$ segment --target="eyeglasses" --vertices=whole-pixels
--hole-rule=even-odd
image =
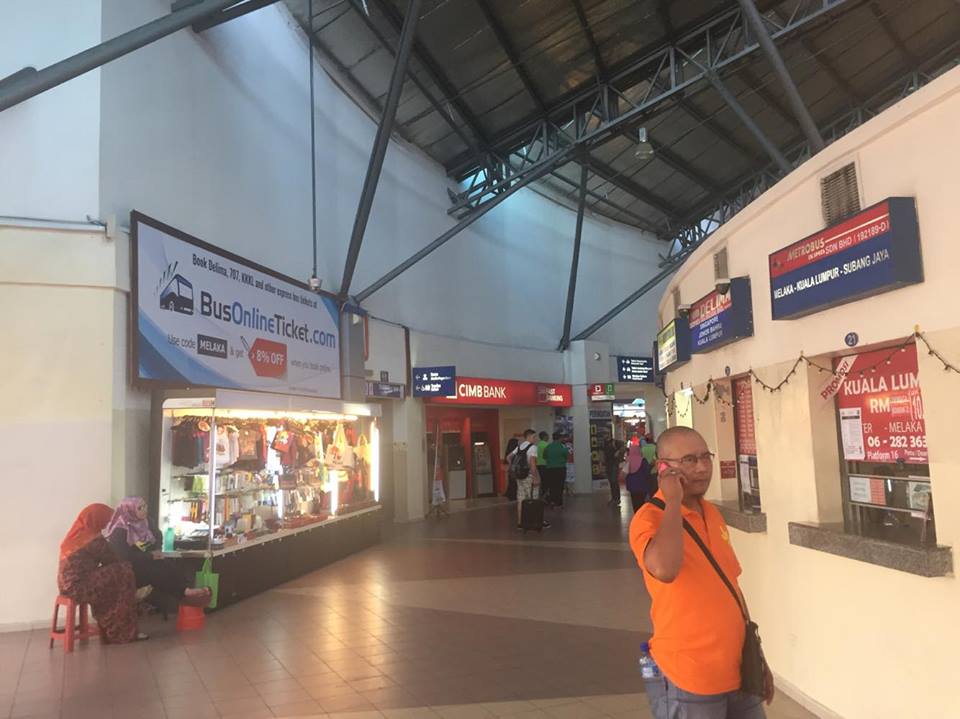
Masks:
[[[659,460],[679,463],[682,467],[689,468],[695,467],[701,462],[711,464],[716,454],[708,451],[700,454],[692,454],[686,455],[680,458],[670,458],[658,457]]]

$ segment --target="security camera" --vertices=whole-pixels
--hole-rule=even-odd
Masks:
[[[308,285],[311,291],[315,292],[319,292],[321,288],[322,283],[320,279],[314,275],[309,278]]]
[[[725,295],[729,292],[731,284],[731,279],[724,277],[720,278],[717,278],[715,286],[717,293]]]
[[[679,316],[683,317],[687,317],[691,310],[691,305],[687,304],[680,304],[677,308],[677,312]]]

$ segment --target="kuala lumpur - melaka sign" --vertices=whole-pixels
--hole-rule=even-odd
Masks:
[[[835,360],[835,368],[842,364],[849,365],[836,394],[840,423],[843,452],[845,460],[887,463],[927,464],[928,460],[924,412],[918,376],[917,348],[912,344],[891,353],[889,349],[860,354]]]
[[[769,255],[770,293],[773,320],[792,319],[873,295],[924,281],[918,222],[915,201],[913,197],[891,197],[866,209],[846,220],[807,237]]]

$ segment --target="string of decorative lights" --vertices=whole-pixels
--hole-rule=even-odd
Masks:
[[[918,341],[924,345],[929,355],[936,358],[943,366],[944,371],[960,374],[960,367],[946,359],[933,345],[917,324],[912,333],[899,344],[891,348],[890,352],[870,366],[858,369],[859,378],[874,373],[882,366],[892,364],[892,360],[898,352],[906,352],[911,345],[916,346]],[[817,364],[802,352],[785,376],[778,383],[770,384],[760,378],[751,367],[747,373],[758,386],[772,394],[781,391],[804,363],[820,372],[833,374],[836,370]],[[732,408],[736,406],[736,399],[728,400],[722,396],[722,391],[714,378],[709,378],[706,383],[706,391],[702,397],[698,396],[692,388],[684,388],[681,382],[681,389],[688,389],[693,400],[700,405],[708,404],[712,394],[715,401]],[[666,401],[667,411],[672,414],[677,411],[675,396],[667,394],[664,386],[660,387]]]

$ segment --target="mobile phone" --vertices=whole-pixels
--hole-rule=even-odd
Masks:
[[[670,468],[669,464],[667,462],[660,460],[657,464],[657,469],[658,473],[664,472],[666,470]]]

